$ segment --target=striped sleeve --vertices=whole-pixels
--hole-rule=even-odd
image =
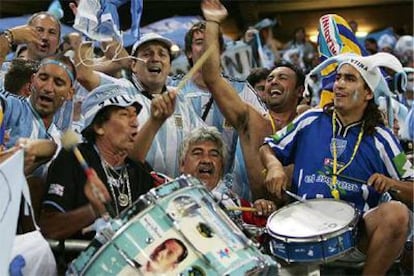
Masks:
[[[322,109],[316,109],[314,110],[309,110],[305,112],[296,118],[290,123],[280,130],[274,134],[270,136],[265,138],[264,143],[270,146],[279,160],[281,161],[283,165],[287,165],[293,162],[292,153],[296,147],[297,139],[301,131],[318,119],[322,112]]]
[[[392,134],[390,130],[380,127],[376,127],[376,134],[374,140],[375,146],[379,153],[381,159],[383,162],[390,177],[397,179],[402,179],[413,178],[414,176],[412,165],[403,151],[399,142],[396,137]]]

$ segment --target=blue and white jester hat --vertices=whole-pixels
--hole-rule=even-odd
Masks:
[[[380,70],[380,67],[385,67],[391,69],[399,74],[404,74],[404,70],[402,65],[398,59],[392,54],[382,52],[368,56],[361,56],[351,53],[340,54],[327,59],[314,68],[305,78],[305,88],[304,95],[310,94],[307,90],[310,82],[310,76],[314,75],[321,78],[321,71],[330,66],[335,66],[334,63],[338,64],[336,71],[345,64],[348,64],[355,68],[360,74],[374,94],[375,103],[378,104],[378,98],[382,96],[389,100],[387,108],[389,112],[392,110],[391,101],[392,92],[390,90]],[[393,114],[389,114],[389,120],[393,119]]]
[[[404,72],[403,66],[395,56],[388,53],[382,52],[368,56],[361,56],[350,53],[342,54],[329,58],[314,68],[305,78],[305,93],[308,93],[307,88],[307,84],[309,83],[311,75],[321,76],[321,71],[333,64],[338,63],[337,70],[344,64],[348,64],[354,67],[360,74],[374,94],[376,103],[379,96],[385,96],[387,97],[392,95],[390,90],[379,68],[380,67],[386,67],[398,73]]]

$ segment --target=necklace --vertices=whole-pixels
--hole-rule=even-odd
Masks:
[[[270,121],[273,133],[274,135],[276,132],[276,126],[273,118],[269,110],[268,113],[268,114]]]
[[[119,215],[118,204],[122,207],[131,206],[132,200],[130,184],[129,179],[128,171],[126,166],[123,167],[121,172],[117,173],[115,169],[108,163],[102,158],[101,163],[108,181],[109,186],[113,197],[115,201],[116,211]],[[118,192],[118,196],[116,196],[115,187]]]
[[[364,130],[365,121],[363,121],[360,132],[359,132],[357,141],[354,147],[353,152],[349,161],[342,167],[338,170],[337,165],[337,158],[336,135],[336,113],[334,109],[332,117],[332,131],[333,129],[332,141],[331,141],[333,149],[333,168],[332,181],[332,185],[330,185],[331,193],[331,194],[335,199],[339,199],[340,198],[340,194],[337,185],[337,175],[344,171],[351,163],[354,159],[361,142],[363,136]]]

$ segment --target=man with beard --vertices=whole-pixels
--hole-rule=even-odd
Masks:
[[[232,86],[224,79],[220,75],[220,62],[218,36],[220,27],[219,23],[223,21],[227,15],[227,11],[222,5],[213,8],[209,7],[213,12],[206,11],[204,3],[202,9],[207,22],[206,26],[204,44],[206,49],[213,47],[212,55],[204,64],[202,72],[204,80],[208,88],[226,119],[238,132],[242,148],[251,190],[254,198],[261,198],[265,196],[262,172],[264,168],[258,155],[257,151],[263,141],[264,137],[273,133],[285,126],[296,117],[296,107],[301,97],[304,88],[303,84],[304,80],[303,72],[289,63],[277,65],[271,72],[266,80],[264,95],[264,100],[269,112],[264,115],[248,104],[242,101]]]

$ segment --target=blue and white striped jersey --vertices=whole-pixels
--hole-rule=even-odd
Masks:
[[[175,111],[172,116],[167,119],[157,133],[145,160],[154,168],[155,171],[160,172],[168,176],[173,177],[179,175],[179,170],[178,153],[181,145],[186,136],[194,129],[198,127],[205,126],[205,124],[195,112],[190,104],[187,103],[182,93],[177,96]],[[112,82],[123,86],[131,95],[136,96],[143,107],[138,117],[139,124],[140,128],[150,117],[150,112],[151,100],[142,94],[134,84],[127,80],[123,79],[116,79],[103,74],[101,74],[101,84]]]
[[[270,137],[265,138],[265,142],[271,147],[283,165],[294,164],[294,170],[292,188],[295,193],[306,198],[332,198],[330,186],[333,178],[328,174],[332,172],[333,157],[332,150],[332,116],[321,109],[307,111],[285,127]],[[350,164],[341,174],[366,181],[373,173],[379,173],[395,179],[401,179],[413,177],[412,165],[407,159],[397,139],[388,128],[379,125],[373,135],[364,135],[354,159]],[[337,184],[341,199],[353,203],[360,211],[366,211],[371,208],[377,206],[382,196],[372,187],[339,177]],[[362,122],[357,122],[344,127],[337,118],[337,132],[335,136],[338,156],[338,169],[350,160],[360,133]]]
[[[58,144],[60,144],[60,132],[53,123],[51,125],[47,130],[38,113],[35,111],[30,102],[30,97],[28,98],[20,97],[5,91],[1,89],[0,94],[0,98],[4,101],[5,105],[4,117],[3,121],[6,130],[9,134],[10,138],[6,144],[7,148],[14,146],[17,140],[21,137],[36,139],[52,139]]]

